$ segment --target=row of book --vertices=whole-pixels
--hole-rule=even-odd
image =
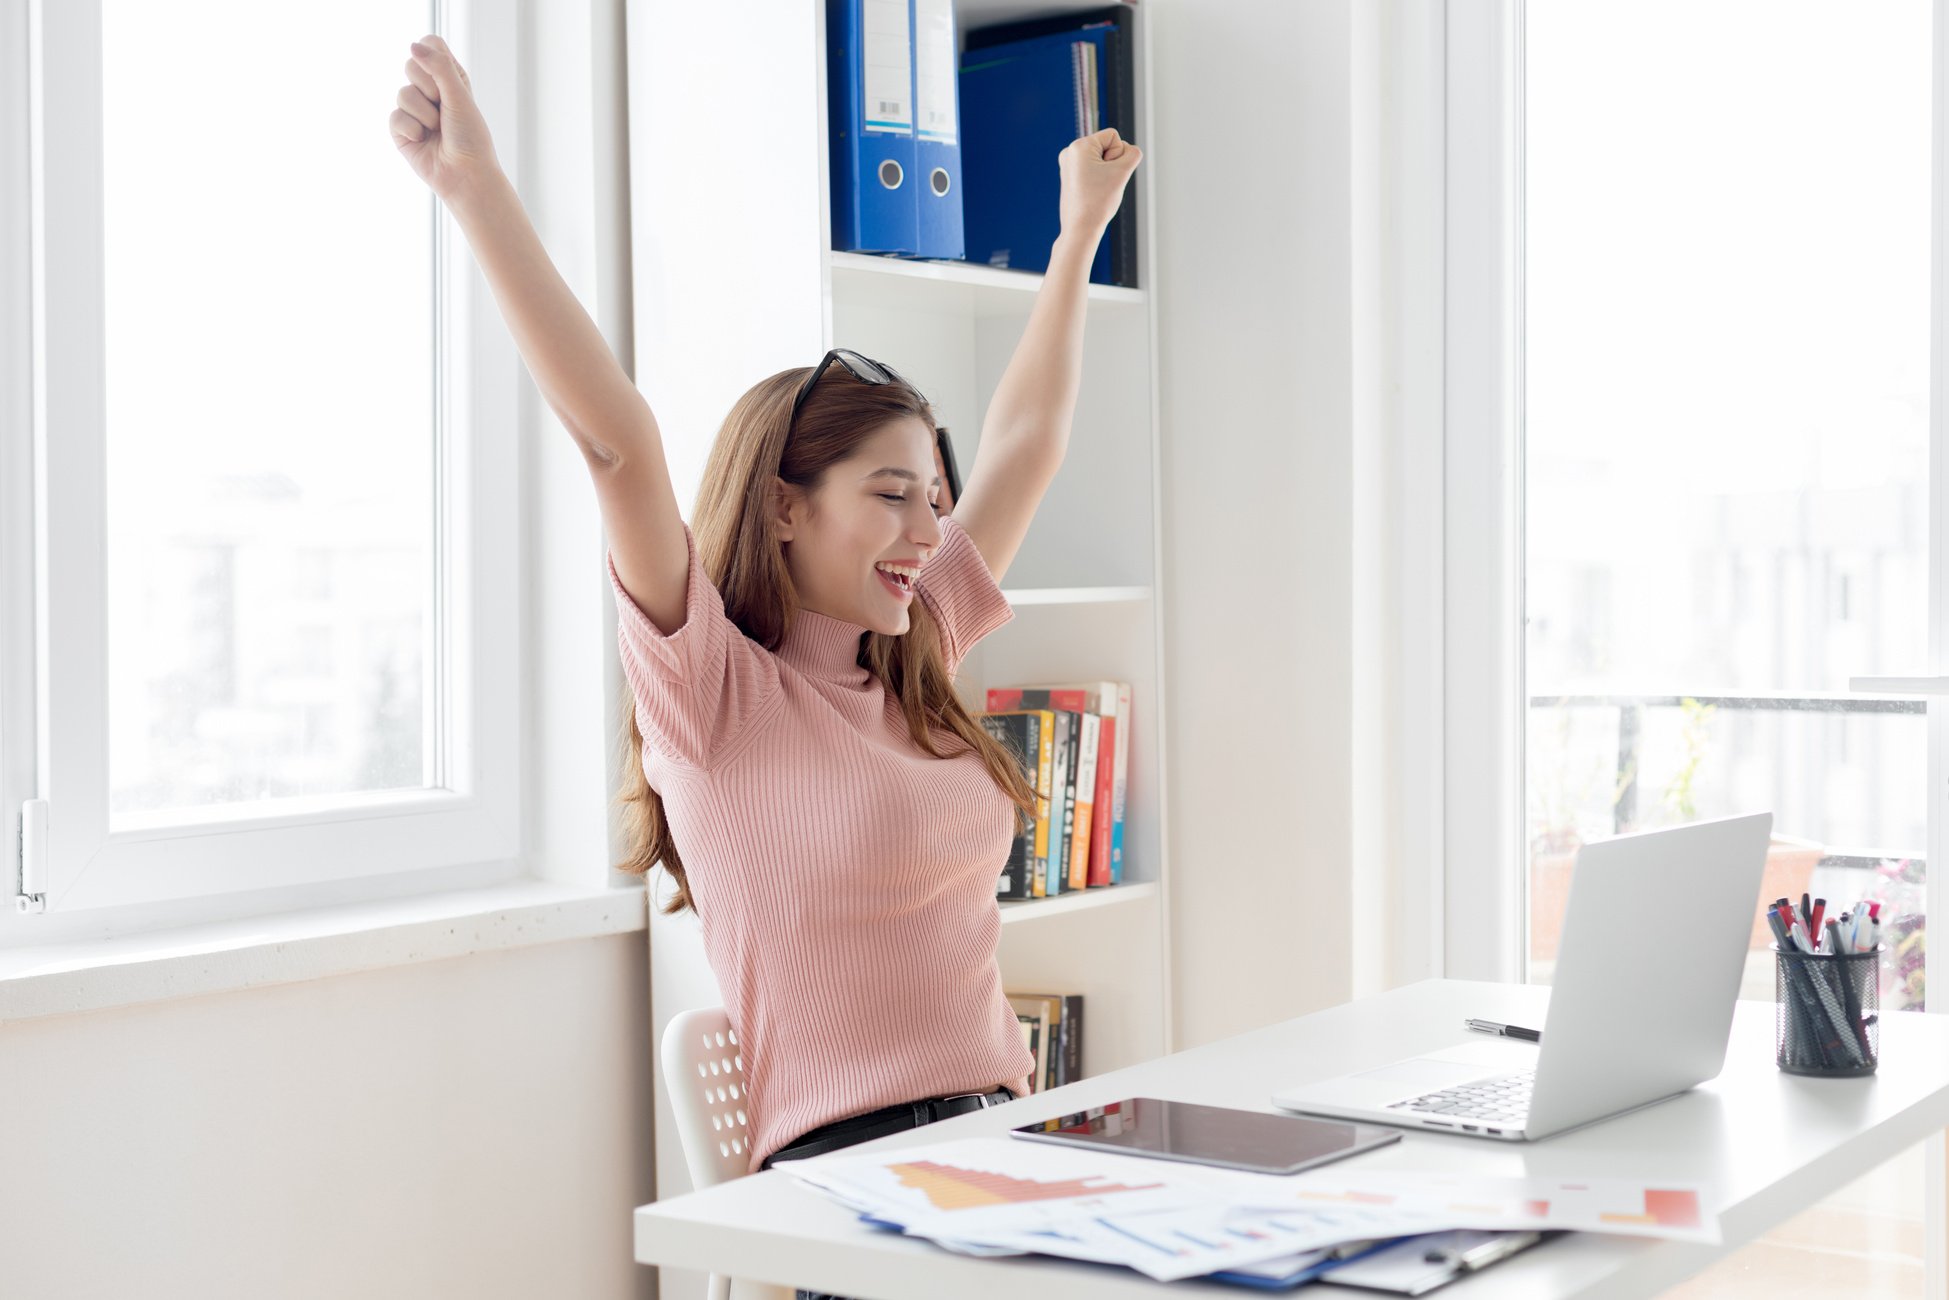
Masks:
[[[1009,857],[997,879],[996,898],[1007,900],[1050,897],[1093,886],[1115,885],[1122,881],[1132,688],[1127,682],[1101,681],[988,689],[979,724],[1015,754],[1036,794],[1036,813],[1012,842]]]
[[[1008,1001],[1016,1014],[1023,1038],[1035,1061],[1030,1077],[1031,1092],[1040,1092],[1082,1079],[1083,996],[1078,994],[1007,993]]]

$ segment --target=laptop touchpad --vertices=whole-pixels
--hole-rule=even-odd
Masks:
[[[1415,1058],[1351,1075],[1350,1079],[1378,1088],[1398,1089],[1403,1095],[1416,1095],[1484,1077],[1491,1072],[1478,1065],[1425,1058]]]

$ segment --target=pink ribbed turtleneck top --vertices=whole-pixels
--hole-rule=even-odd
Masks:
[[[898,703],[856,658],[865,627],[802,609],[775,654],[754,643],[728,618],[686,524],[689,569],[685,624],[666,637],[628,596],[610,563],[622,659],[634,695],[646,778],[661,797],[702,925],[705,948],[742,1049],[751,1100],[751,1170],[774,1151],[825,1123],[901,1102],[1008,1087],[1025,1094],[1032,1060],[1003,991],[996,958],[1000,919],[994,891],[1014,832],[1014,810],[974,751],[935,760],[912,743]],[[920,574],[916,592],[940,625],[950,674],[973,645],[1013,615],[966,530],[944,516],[942,546]]]

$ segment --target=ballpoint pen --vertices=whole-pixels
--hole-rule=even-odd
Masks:
[[[1795,916],[1790,929],[1791,936],[1796,947],[1803,953],[1812,953],[1814,949],[1801,920]]]
[[[1342,1242],[1330,1247],[1325,1248],[1330,1258],[1345,1259],[1361,1253],[1379,1241],[1388,1239],[1380,1238],[1358,1239]]]
[[[1480,1019],[1467,1019],[1464,1024],[1470,1030],[1535,1042],[1540,1042],[1541,1033],[1537,1030]]]
[[[1458,1271],[1469,1272],[1482,1269],[1541,1240],[1542,1234],[1537,1231],[1509,1232],[1459,1255],[1453,1261]]]

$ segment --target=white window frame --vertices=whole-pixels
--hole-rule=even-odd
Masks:
[[[0,0],[0,84],[22,87],[0,106],[0,159],[8,202],[0,220],[0,379],[0,625],[0,804],[8,831],[0,895],[40,882],[40,901],[18,900],[0,915],[0,947],[72,934],[82,912],[92,934],[212,896],[402,876],[448,884],[507,878],[521,853],[524,725],[517,419],[522,369],[493,299],[450,215],[429,200],[441,304],[435,482],[436,558],[426,656],[444,687],[426,706],[433,751],[426,790],[285,801],[247,817],[226,817],[222,809],[110,833],[108,820],[102,234],[101,14],[99,0]],[[519,157],[517,0],[468,0],[435,22],[464,50],[511,174]],[[44,863],[24,882],[16,831],[24,801],[46,800]],[[382,125],[391,104],[374,106],[374,148],[388,148]],[[47,86],[60,87],[51,112],[37,107]]]
[[[1522,979],[1527,927],[1524,761],[1523,306],[1522,156],[1523,0],[1446,0],[1440,18],[1445,111],[1439,131],[1445,201],[1441,235],[1443,325],[1438,364],[1425,348],[1407,359],[1424,376],[1439,374],[1443,413],[1437,461],[1443,468],[1442,701],[1423,738],[1442,747],[1440,896],[1444,899],[1444,973],[1452,978]],[[1933,0],[1931,305],[1930,662],[1920,673],[1949,674],[1949,365],[1949,0]],[[1949,819],[1949,709],[1932,704],[1929,717],[1927,915],[1943,917]],[[1938,1295],[1949,1272],[1945,1239],[1945,1144],[1941,1132],[1926,1139],[1925,1290]],[[1926,964],[1929,981],[1949,980],[1949,962],[1938,952]],[[1937,997],[1929,1010],[1949,1014],[1949,997]]]
[[[1451,978],[1521,980],[1525,922],[1523,643],[1522,236],[1520,221],[1522,48],[1520,0],[1468,0],[1443,6],[1441,145],[1428,151],[1442,166],[1440,430],[1441,561],[1440,709],[1429,742],[1443,753],[1440,822],[1443,973]]]

